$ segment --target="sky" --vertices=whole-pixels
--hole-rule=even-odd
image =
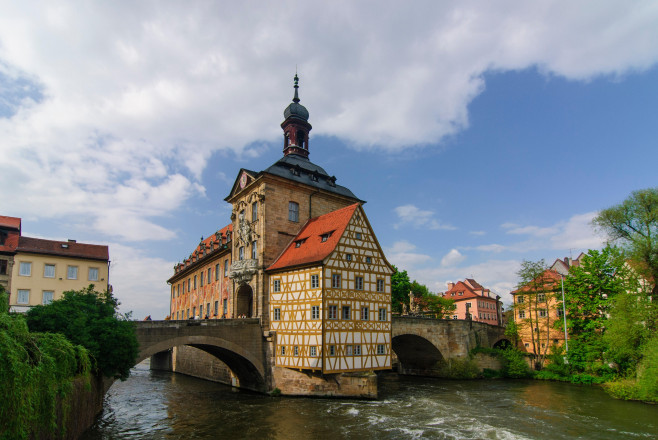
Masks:
[[[292,77],[299,73],[301,102],[310,111],[310,159],[367,202],[364,208],[389,261],[435,292],[446,291],[446,283],[472,277],[509,303],[521,261],[563,258],[603,246],[605,241],[589,224],[599,210],[622,202],[632,191],[656,186],[658,151],[658,1],[462,1],[458,2],[334,1],[230,2],[226,1],[0,2],[0,203],[0,215],[22,217],[23,235],[109,245],[111,264],[110,281],[125,313],[132,310],[134,318],[165,318],[169,309],[168,280],[175,264],[188,256],[201,239],[229,223],[231,207],[224,201],[241,167],[261,171],[283,156],[282,112],[293,98]]]

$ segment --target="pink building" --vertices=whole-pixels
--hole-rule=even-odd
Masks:
[[[454,319],[469,319],[494,325],[502,325],[502,305],[500,301],[500,297],[478,283],[473,279],[467,279],[455,283],[448,283],[449,290],[445,292],[442,296],[455,301],[456,309],[451,317]]]

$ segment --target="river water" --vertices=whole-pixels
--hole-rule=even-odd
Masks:
[[[130,380],[114,383],[106,397],[104,410],[93,427],[83,436],[83,440],[114,439],[357,439],[574,439],[658,439],[658,406],[611,399],[599,388],[541,381],[458,381],[389,375],[380,378],[380,400],[374,401],[272,397],[233,389],[227,386],[173,373],[149,371],[146,363],[134,368]]]

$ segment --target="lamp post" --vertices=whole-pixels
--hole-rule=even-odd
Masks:
[[[566,314],[566,306],[564,290],[564,278],[562,274],[560,274],[561,278],[561,288],[562,292],[563,308],[563,320],[564,324],[565,344],[565,351],[568,355],[568,337],[567,333]]]

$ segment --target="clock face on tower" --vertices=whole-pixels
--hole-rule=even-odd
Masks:
[[[244,188],[247,182],[247,177],[246,173],[243,173],[240,178],[239,183],[239,185],[241,189]]]

